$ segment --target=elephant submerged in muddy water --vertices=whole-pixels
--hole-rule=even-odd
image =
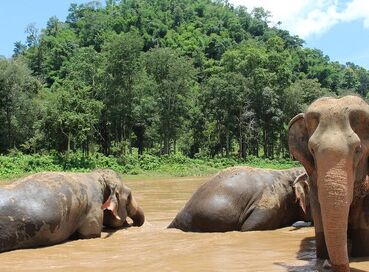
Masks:
[[[309,222],[309,210],[306,193],[307,191],[307,177],[303,168],[296,168],[285,170],[279,170],[261,169],[246,167],[234,167],[222,171],[200,187],[192,196],[168,227],[180,229],[184,231],[201,232],[251,231],[254,230],[270,230],[288,226],[297,221],[304,220]],[[303,212],[307,210],[307,215]]]
[[[133,220],[133,225],[141,226],[145,220],[143,211],[137,204],[129,188],[125,186],[118,174],[111,170],[97,170],[90,173],[60,173],[52,172],[35,174],[19,180],[11,184],[0,187],[0,252],[21,248],[30,248],[55,244],[65,241],[72,236],[78,238],[89,238],[100,237],[103,225],[113,228],[119,228],[126,224],[127,215]]]
[[[310,197],[310,204],[315,227],[315,235],[318,258],[330,259],[333,271],[350,271],[349,264],[348,238],[351,243],[351,256],[369,256],[369,182],[368,178],[369,140],[369,106],[361,97],[351,96],[346,96],[341,98],[335,98],[327,97],[318,99],[309,106],[305,112],[294,117],[289,123],[289,148],[293,156],[303,164],[309,177]]]

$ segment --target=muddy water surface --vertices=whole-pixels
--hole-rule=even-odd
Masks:
[[[147,180],[129,179],[125,182],[131,187],[138,202],[144,209],[147,221],[141,228],[134,227],[117,231],[112,233],[104,232],[102,238],[98,239],[70,241],[56,246],[34,249],[18,250],[0,254],[0,271],[136,271],[140,272],[153,271],[258,271],[322,271],[321,262],[315,259],[314,243],[313,238],[314,232],[313,228],[302,228],[298,229],[291,227],[274,231],[252,232],[245,233],[235,232],[209,234],[199,233],[185,233],[178,230],[165,229],[190,196],[206,179],[202,178],[182,178],[178,179],[153,179]],[[369,258],[351,260],[352,271],[369,271]]]

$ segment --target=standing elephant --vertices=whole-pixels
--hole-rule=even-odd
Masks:
[[[66,240],[73,235],[79,238],[89,238],[100,237],[103,225],[115,228],[125,225],[127,216],[133,219],[133,225],[140,226],[144,223],[144,212],[137,204],[129,188],[124,185],[118,174],[111,170],[98,170],[90,173],[39,173],[19,180],[9,185],[0,187],[0,252],[21,248],[27,248],[57,244]]]
[[[251,231],[254,230],[270,230],[288,226],[299,220],[307,220],[303,210],[298,203],[298,199],[306,211],[306,189],[302,188],[306,185],[306,174],[303,168],[295,168],[287,170],[275,170],[261,169],[246,167],[236,167],[227,169],[221,172],[200,187],[192,196],[168,227],[169,228],[177,228],[184,231],[201,232]]]
[[[369,145],[369,105],[359,97],[353,96],[348,96],[340,98],[327,97],[318,99],[309,106],[305,112],[294,117],[289,123],[289,148],[293,156],[303,164],[309,177],[310,197],[310,204],[315,227],[315,235],[318,258],[329,258],[334,271],[349,271],[349,265],[347,241],[347,233],[351,241],[351,255],[356,256],[369,256],[369,200],[367,196],[369,192],[368,171]]]

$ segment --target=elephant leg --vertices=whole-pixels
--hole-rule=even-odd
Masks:
[[[278,216],[273,209],[257,209],[257,208],[253,210],[253,211],[246,219],[243,223],[240,228],[240,231],[264,230],[268,230],[275,229],[279,228],[279,223],[274,219],[279,217]]]
[[[317,198],[317,193],[314,188],[312,188],[310,194],[310,203],[311,211],[314,223],[315,230],[316,250],[317,258],[322,259],[329,259],[329,257],[325,239],[323,227],[321,214],[320,205]]]
[[[369,197],[365,197],[365,198],[360,200],[360,201],[356,206],[351,209],[350,214],[349,223],[350,221],[348,237],[351,239],[351,256],[356,257],[360,257],[369,256],[369,226],[368,222],[369,216]]]
[[[360,257],[369,256],[369,230],[367,229],[355,229],[350,231],[350,235],[352,243],[351,252],[351,256],[354,257]]]
[[[80,226],[77,230],[78,238],[82,239],[86,239],[95,238],[101,237],[101,233],[103,224],[103,220],[102,215],[97,217],[95,216],[87,216],[83,223]],[[101,213],[101,210],[99,210],[99,213]]]

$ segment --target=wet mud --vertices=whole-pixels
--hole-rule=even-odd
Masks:
[[[322,262],[315,259],[314,229],[310,227],[306,228],[298,228],[290,227],[272,231],[212,233],[187,233],[173,229],[165,229],[192,194],[207,179],[203,178],[178,178],[176,179],[126,179],[126,183],[132,190],[137,201],[144,210],[147,222],[141,227],[133,227],[116,231],[104,231],[101,238],[86,240],[76,240],[49,247],[33,249],[17,250],[0,254],[0,271],[139,271],[229,271],[290,271],[301,272],[322,271]],[[350,259],[350,265],[353,272],[369,271],[369,258]]]

